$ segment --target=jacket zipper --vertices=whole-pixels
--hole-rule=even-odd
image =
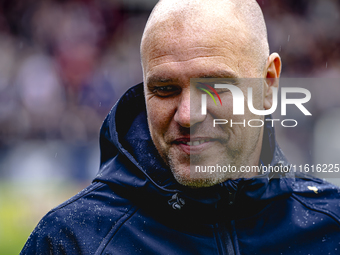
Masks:
[[[224,224],[221,226],[220,227],[217,223],[215,226],[215,237],[217,245],[218,250],[218,254],[225,255],[235,255],[235,253],[233,243],[228,229]]]
[[[233,229],[232,222],[227,222],[229,223],[219,224],[221,225],[217,224],[215,226],[215,236],[217,244],[218,249],[218,253],[224,255],[232,255],[239,254],[239,252],[235,251],[234,245],[232,239],[232,235]],[[222,185],[223,188],[227,188],[228,204],[229,209],[232,209],[233,206],[235,201],[236,193],[235,191],[230,191],[225,184],[224,182]]]

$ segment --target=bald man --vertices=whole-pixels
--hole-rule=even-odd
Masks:
[[[272,108],[274,92],[277,88],[281,69],[281,61],[278,53],[269,54],[265,23],[259,6],[252,0],[241,1],[231,0],[196,1],[163,0],[156,5],[146,25],[141,44],[141,54],[144,82],[128,90],[113,108],[103,124],[100,135],[101,153],[101,167],[99,173],[90,186],[74,197],[49,212],[40,222],[29,238],[20,254],[218,254],[337,254],[340,249],[340,222],[339,189],[321,180],[305,177],[296,179],[291,172],[281,170],[288,169],[288,163],[276,142],[271,122],[265,122],[269,117],[255,114],[247,108],[242,116],[233,115],[233,103],[231,90],[242,91],[245,96],[248,88],[252,88],[253,107],[258,110],[266,111]],[[267,124],[253,128],[241,125],[213,127],[214,119],[231,119],[237,121],[254,119]],[[281,168],[280,172],[239,172],[242,166],[256,167],[265,166]],[[195,172],[197,163],[201,167],[211,164],[222,167],[228,165],[233,171]],[[201,111],[201,99],[204,93],[215,94],[210,101],[206,100],[206,112]],[[216,81],[235,86],[218,88],[210,83]],[[220,105],[214,105],[213,101],[220,100]]]

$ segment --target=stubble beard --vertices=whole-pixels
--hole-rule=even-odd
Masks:
[[[201,172],[199,173],[195,172],[195,167],[207,165],[206,161],[204,156],[198,155],[183,155],[180,161],[176,155],[175,155],[170,151],[166,156],[165,160],[171,171],[176,181],[182,185],[194,188],[210,187],[223,182],[229,179],[235,179],[239,176],[235,176],[235,173],[218,173],[218,172],[211,174],[207,172]],[[216,163],[220,166],[231,164],[229,165],[235,165],[234,160],[222,160]],[[233,153],[235,157],[238,157],[239,153]],[[211,165],[217,164],[215,163],[208,163]]]
[[[251,156],[258,148],[259,140],[261,136],[262,128],[258,128],[250,137],[256,137],[256,141],[252,143],[252,146],[246,145],[242,143],[238,146],[230,146],[233,148],[228,148],[226,158],[212,162],[207,162],[205,157],[201,155],[190,155],[182,153],[180,156],[172,151],[171,147],[168,149],[162,148],[162,144],[156,141],[157,139],[150,133],[152,139],[157,150],[164,161],[171,171],[174,177],[179,184],[190,187],[195,188],[209,187],[223,182],[229,179],[247,178],[252,176],[246,174],[239,171],[241,166],[245,166],[250,165],[249,160]],[[223,172],[211,174],[206,172],[197,174],[195,172],[195,166],[199,165],[202,166],[210,164],[208,165],[232,166],[236,166],[237,172]],[[226,147],[229,147],[229,139],[223,142]]]
[[[258,129],[254,135],[256,139],[252,146],[248,148],[244,148],[248,146],[241,145],[236,149],[228,149],[225,157],[213,162],[207,162],[205,157],[201,155],[192,155],[182,154],[180,159],[170,150],[166,153],[162,153],[162,158],[169,167],[173,175],[177,182],[185,186],[188,186],[194,188],[210,187],[223,182],[229,179],[248,178],[254,176],[239,171],[241,166],[251,165],[248,160],[257,149],[262,129]],[[220,166],[236,166],[237,172],[216,172],[212,174],[207,172],[201,173],[195,173],[195,166],[215,166],[218,164]],[[160,148],[157,148],[159,152]]]

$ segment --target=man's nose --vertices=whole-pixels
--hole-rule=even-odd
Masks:
[[[206,117],[206,115],[202,115],[201,110],[201,104],[200,93],[195,93],[194,91],[190,91],[190,89],[187,89],[182,91],[181,97],[175,114],[174,119],[177,123],[183,127],[185,127],[189,128],[193,126],[198,123],[203,122]]]

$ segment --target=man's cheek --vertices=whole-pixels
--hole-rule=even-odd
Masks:
[[[149,121],[150,131],[155,135],[159,136],[164,134],[166,127],[165,116],[159,113],[150,113],[149,117],[148,115]]]
[[[216,119],[217,118],[226,119],[230,119],[236,117],[236,118],[240,115],[234,115],[233,117],[233,106],[232,97],[231,100],[227,97],[228,98],[224,98],[222,106],[212,106],[211,111],[212,116]]]

